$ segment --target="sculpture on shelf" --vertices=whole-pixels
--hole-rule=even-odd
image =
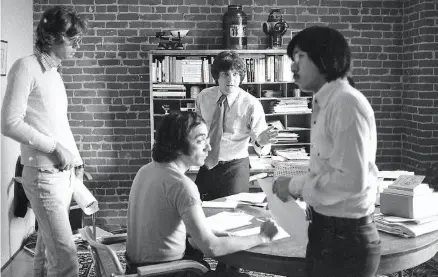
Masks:
[[[186,36],[189,30],[172,30],[168,32],[170,32],[170,36],[166,36],[166,32],[165,31],[161,31],[157,32],[155,36],[160,39],[157,49],[162,50],[169,50],[167,49],[176,50],[184,50],[185,48],[183,44],[182,43],[182,38]]]
[[[284,21],[280,12],[280,9],[271,9],[267,22],[263,23],[263,30],[265,34],[269,36],[269,48],[273,49],[280,48],[282,43],[282,37],[285,33],[288,27],[288,24]]]

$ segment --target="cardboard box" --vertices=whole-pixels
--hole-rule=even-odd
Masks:
[[[419,195],[411,196],[388,193],[381,192],[380,197],[380,212],[384,214],[407,218],[416,219],[423,218],[435,215],[438,215],[438,193],[434,193],[423,195]]]

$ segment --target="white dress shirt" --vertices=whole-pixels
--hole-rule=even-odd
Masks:
[[[306,203],[312,206],[316,212],[329,216],[352,218],[359,218],[370,214],[374,211],[377,189],[377,176],[378,170],[375,164],[377,144],[377,139],[375,119],[373,109],[364,95],[349,85],[347,79],[339,79],[326,84],[314,95],[311,128],[311,151],[310,168],[308,174],[294,177],[289,184],[289,191],[294,192],[299,192]]]
[[[267,127],[263,108],[259,100],[241,88],[239,91],[231,93],[227,96],[227,100],[229,107],[225,115],[223,135],[220,144],[219,161],[228,161],[248,157],[248,151],[249,141],[255,142],[257,138]],[[196,100],[196,111],[206,122],[209,129],[211,124],[216,107],[221,94],[218,86],[202,89]],[[254,145],[256,151],[264,155],[270,153],[270,144],[260,148]]]

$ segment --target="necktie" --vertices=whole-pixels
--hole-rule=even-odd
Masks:
[[[217,103],[217,104],[210,127],[209,136],[210,134],[210,144],[212,148],[207,157],[205,161],[205,164],[209,170],[210,169],[216,166],[218,162],[219,157],[220,143],[223,132],[224,115],[226,102],[226,95],[222,94]]]

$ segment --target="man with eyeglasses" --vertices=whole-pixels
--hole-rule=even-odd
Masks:
[[[79,47],[80,39],[86,31],[86,22],[80,18],[72,7],[56,6],[44,12],[36,30],[36,52],[32,55],[21,58],[14,63],[8,75],[6,92],[2,108],[1,124],[2,134],[15,140],[21,144],[21,162],[24,166],[23,171],[23,186],[38,222],[38,235],[34,261],[34,276],[78,277],[79,273],[78,259],[69,221],[68,212],[72,195],[73,178],[83,178],[83,163],[70,128],[67,113],[68,102],[65,87],[59,71],[61,62],[74,56]]]

